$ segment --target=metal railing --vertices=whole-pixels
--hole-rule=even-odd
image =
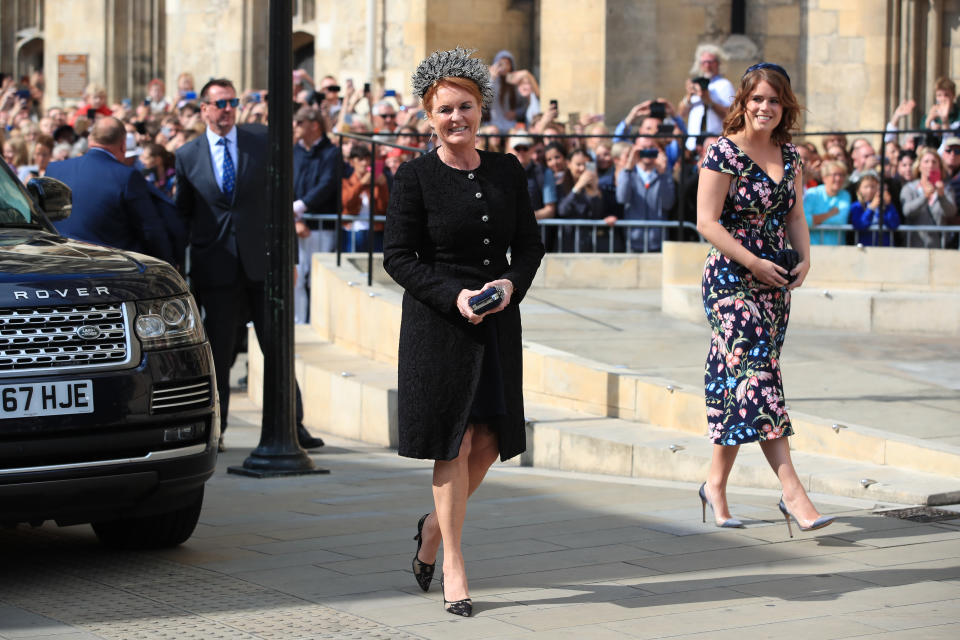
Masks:
[[[663,237],[672,230],[696,231],[696,225],[686,219],[686,183],[690,176],[688,170],[689,162],[684,152],[686,139],[693,137],[685,133],[658,133],[646,137],[676,140],[679,152],[676,160],[678,183],[675,215],[670,220],[639,220],[619,219],[611,226],[601,220],[551,218],[539,220],[542,238],[548,240],[552,229],[560,248],[567,246],[574,252],[580,253],[584,234],[589,234],[589,244],[593,252],[613,253],[622,251],[628,253],[649,251],[652,233],[643,233],[643,249],[635,249],[629,237],[630,229],[641,228],[660,231]],[[901,225],[895,230],[884,225],[881,215],[876,223],[866,230],[857,230],[851,225],[819,225],[809,230],[814,241],[824,238],[826,232],[869,234],[876,245],[890,233],[897,239],[896,245],[909,246],[916,233],[938,234],[940,248],[955,248],[954,234],[960,234],[960,226]],[[951,135],[950,131],[920,129],[904,129],[893,131],[885,130],[802,132],[795,134],[795,138],[818,138],[841,135],[851,137],[880,136],[879,175],[886,176],[888,163],[883,152],[885,140],[891,136],[916,135]],[[384,146],[418,154],[427,153],[431,148],[410,147],[383,139],[402,135],[421,138],[430,138],[430,134],[396,133],[357,134],[350,132],[334,132],[339,139],[341,158],[344,139],[352,139],[369,145],[374,164],[378,158],[377,148]],[[368,229],[367,255],[367,284],[372,284],[375,224],[385,222],[385,216],[375,214],[375,180],[370,180],[370,205],[366,221]],[[337,265],[341,262],[343,227],[344,222],[358,219],[352,215],[344,219],[342,197],[338,192],[336,214],[307,213],[304,219],[335,222]],[[637,137],[636,133],[629,132],[618,134],[550,134],[537,136],[552,139],[620,139]],[[482,138],[510,139],[508,134],[477,134]],[[342,179],[341,164],[337,168],[338,187]],[[356,231],[350,230],[354,235],[352,244],[356,246]],[[531,136],[529,131],[515,134]],[[604,235],[603,230],[612,231]],[[706,241],[697,234],[701,242]]]
[[[659,245],[665,238],[666,232],[680,228],[697,232],[696,225],[688,221],[654,220],[639,220],[619,219],[611,225],[602,220],[549,218],[537,221],[541,228],[541,239],[546,243],[551,229],[555,229],[557,243],[560,251],[576,253],[647,253],[654,249],[649,246],[655,235],[646,231],[642,235],[642,249],[634,249],[630,230],[639,228],[661,232]],[[582,247],[592,247],[592,251],[584,251]],[[606,250],[600,250],[603,244],[607,245]],[[589,244],[582,241],[589,238]],[[569,252],[565,247],[573,247]],[[623,230],[620,235],[616,230]],[[603,230],[610,233],[602,234]],[[701,235],[700,241],[705,242]],[[572,242],[566,242],[572,237]]]
[[[877,246],[881,244],[880,240],[883,239],[883,244],[891,244],[885,241],[891,233],[894,238],[898,238],[903,241],[895,244],[894,246],[948,249],[956,250],[956,246],[951,246],[954,234],[960,234],[960,226],[910,225],[901,225],[895,229],[887,228],[882,229],[873,227],[869,229],[857,229],[850,225],[832,225],[822,224],[810,229],[811,240],[812,244],[823,244],[827,232],[852,233],[861,238],[868,236],[873,246]],[[939,236],[939,241],[936,246],[922,245],[912,245],[911,241],[916,233],[926,233]],[[855,242],[856,246],[863,246],[866,242]],[[848,245],[844,241],[842,245]]]

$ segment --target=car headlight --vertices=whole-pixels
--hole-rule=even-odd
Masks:
[[[159,349],[200,343],[206,340],[199,312],[192,296],[190,294],[171,298],[137,302],[137,317],[134,324],[136,334],[141,341],[144,349]]]

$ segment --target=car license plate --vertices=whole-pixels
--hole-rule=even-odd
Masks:
[[[8,385],[0,385],[0,419],[20,418],[38,416],[90,413],[94,411],[92,380],[73,380],[69,381]]]

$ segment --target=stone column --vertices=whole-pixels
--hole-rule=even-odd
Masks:
[[[943,4],[942,0],[927,0],[926,17],[926,71],[925,78],[926,92],[932,99],[936,79],[943,75],[942,30]]]

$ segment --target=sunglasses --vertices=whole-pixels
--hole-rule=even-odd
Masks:
[[[517,145],[513,147],[515,151],[525,152],[529,150],[529,147],[524,145]]]
[[[240,102],[238,98],[232,98],[230,99],[221,99],[213,101],[207,101],[207,104],[215,105],[219,109],[225,109],[228,105],[234,108],[238,107]]]
[[[949,153],[954,154],[960,153],[960,147],[949,147],[944,150],[945,153]]]
[[[396,119],[396,113],[389,113],[385,114],[383,114],[380,116],[384,119]]]

